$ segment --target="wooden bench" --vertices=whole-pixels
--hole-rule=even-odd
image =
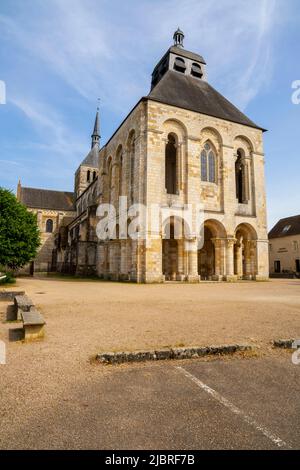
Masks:
[[[43,317],[39,311],[34,308],[31,308],[30,311],[21,311],[21,318],[23,322],[24,336],[25,341],[36,339],[44,337],[44,328],[45,322]]]
[[[29,312],[34,305],[32,301],[28,296],[24,295],[16,295],[14,299],[15,321],[16,320],[21,320],[21,313],[24,312]]]

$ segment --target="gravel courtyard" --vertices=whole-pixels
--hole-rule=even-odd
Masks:
[[[300,280],[274,280],[262,283],[249,282],[230,284],[222,283],[143,285],[105,282],[55,279],[40,279],[20,278],[16,287],[25,291],[43,314],[47,323],[45,342],[38,344],[24,345],[9,343],[9,349],[14,357],[21,347],[23,353],[29,349],[32,355],[35,351],[62,354],[65,359],[70,355],[75,360],[84,360],[100,351],[126,350],[172,346],[186,346],[240,342],[247,342],[264,345],[275,338],[300,337]],[[0,328],[0,339],[7,341],[8,330],[19,326],[12,324],[2,324]],[[5,321],[6,303],[0,302],[0,313]]]
[[[10,340],[12,336],[10,330],[20,327],[20,324],[4,322],[7,302],[0,302],[0,339],[6,343],[7,355],[7,365],[0,365],[0,418],[1,422],[0,447],[22,447],[22,442],[14,442],[15,431],[24,429],[24,439],[32,420],[36,420],[58,404],[66,403],[66,407],[72,403],[72,420],[81,414],[85,406],[89,406],[88,398],[77,404],[74,393],[84,385],[93,384],[98,377],[110,374],[112,367],[102,366],[90,360],[100,351],[128,350],[172,346],[205,345],[244,342],[260,346],[262,352],[272,353],[269,345],[271,340],[277,338],[300,338],[300,280],[276,280],[264,283],[213,284],[207,283],[196,285],[171,284],[161,285],[138,285],[91,281],[75,281],[55,279],[25,279],[19,279],[16,288],[25,290],[43,314],[47,323],[45,340],[27,344]]]

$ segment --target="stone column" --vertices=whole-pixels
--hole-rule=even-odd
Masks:
[[[256,259],[257,247],[256,240],[252,240],[250,243],[250,262],[252,279],[254,280],[256,277],[257,272],[256,263]]]
[[[187,278],[188,282],[199,282],[200,278],[200,277],[198,273],[198,258],[197,260],[198,253],[198,249],[197,240],[195,237],[195,239],[187,241],[186,240],[185,247],[185,248],[188,253],[188,274]]]
[[[252,279],[252,274],[251,255],[251,240],[244,240],[244,246],[245,266],[245,272],[244,279],[248,280]]]
[[[243,277],[243,265],[242,246],[242,241],[240,240],[238,240],[235,246],[235,272],[239,279]]]
[[[184,273],[184,239],[179,239],[178,242],[178,251],[177,256],[178,272],[176,278],[179,281],[184,281],[185,278]]]
[[[234,274],[234,246],[236,242],[236,238],[230,238],[226,240],[226,280],[229,282],[233,282],[237,280],[237,276],[235,275]]]
[[[215,253],[214,254],[215,265],[214,270],[215,271],[212,277],[213,280],[217,281],[221,281],[222,279],[222,240],[217,238],[212,238],[211,240],[214,246]]]
[[[109,267],[108,278],[110,279],[114,279],[115,267],[115,249],[114,242],[112,241],[110,241],[108,245],[108,251],[109,263]]]
[[[221,272],[222,278],[223,280],[226,274],[226,240],[222,239],[221,238],[220,247],[221,267]]]
[[[127,262],[127,240],[120,240],[121,249],[120,272],[120,279],[122,280],[126,280],[128,279]]]
[[[137,257],[138,241],[136,240],[131,240],[131,261],[132,259],[131,265],[130,280],[134,282],[137,282],[138,277],[137,268],[138,261]]]

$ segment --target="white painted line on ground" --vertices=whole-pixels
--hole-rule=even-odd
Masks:
[[[251,417],[237,407],[221,395],[216,391],[204,383],[203,382],[180,366],[176,366],[177,369],[181,371],[184,375],[195,383],[199,387],[210,395],[218,402],[230,410],[234,414],[239,416],[248,424],[253,427],[274,443],[276,446],[290,448],[290,446],[280,438],[276,436],[270,431],[266,428],[258,423]]]

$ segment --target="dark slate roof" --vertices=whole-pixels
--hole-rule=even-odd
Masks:
[[[206,63],[203,57],[195,53],[188,51],[183,48],[182,48],[175,46],[170,47],[170,48],[168,52],[171,52],[177,55],[191,59],[201,63],[206,64]]]
[[[258,126],[252,121],[205,81],[170,70],[166,73],[152,90],[147,98],[155,101],[207,115],[234,122],[240,124],[259,129],[264,131],[264,129]]]
[[[289,236],[291,236],[300,235],[300,215],[296,215],[296,216],[289,217],[281,219],[279,221],[271,230],[268,235],[269,239],[278,238]],[[288,227],[290,227],[288,230],[283,230]]]
[[[74,195],[72,192],[68,192],[42,189],[21,187],[20,202],[30,208],[48,209],[52,210],[73,211],[75,210],[74,205]]]
[[[99,150],[97,146],[94,146],[90,151],[86,157],[81,164],[81,166],[86,166],[91,167],[98,168],[99,164]]]

